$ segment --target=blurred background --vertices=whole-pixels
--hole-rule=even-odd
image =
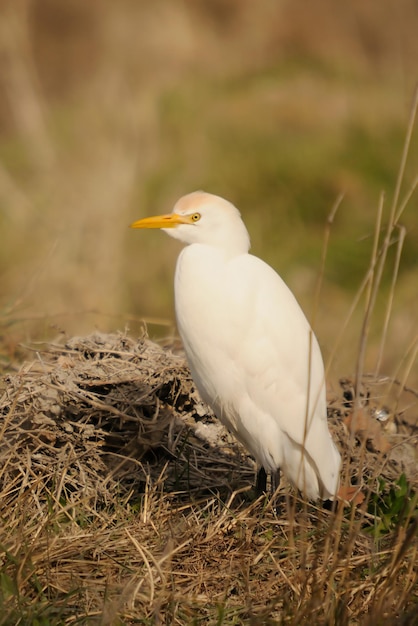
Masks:
[[[383,0],[336,3],[331,0],[152,0],[3,0],[0,5],[0,322],[2,363],[12,358],[18,343],[98,330],[139,332],[144,318],[151,337],[174,334],[172,278],[179,245],[161,233],[132,231],[127,227],[134,220],[150,214],[170,211],[179,196],[200,188],[230,199],[241,211],[252,238],[252,251],[278,269],[312,320],[327,217],[340,195],[344,195],[332,227],[323,281],[315,316],[315,328],[326,358],[331,354],[355,295],[368,269],[379,203],[384,194],[382,227],[386,224],[393,198],[418,72],[418,5],[416,0]],[[418,309],[417,196],[412,196],[401,218],[406,234],[381,372],[399,377],[416,343]],[[361,299],[331,365],[334,375],[349,375],[354,371],[365,301]],[[391,248],[373,320],[365,366],[375,368],[397,244]],[[400,196],[405,198],[418,172],[417,133],[412,139]],[[413,365],[408,380],[418,385],[418,374]]]

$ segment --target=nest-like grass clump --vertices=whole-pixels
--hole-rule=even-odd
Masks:
[[[34,359],[3,379],[0,407],[0,545],[3,550],[0,571],[0,603],[7,623],[68,623],[75,623],[75,616],[105,624],[154,623],[241,623],[246,620],[262,623],[352,623],[389,624],[402,611],[412,619],[418,604],[416,518],[413,510],[391,510],[387,528],[377,525],[369,504],[375,498],[377,519],[381,512],[378,499],[383,480],[395,495],[400,475],[405,474],[409,496],[418,491],[416,393],[408,394],[408,420],[403,409],[392,413],[382,405],[381,381],[364,380],[361,410],[356,410],[352,384],[347,379],[329,399],[329,424],[344,459],[343,480],[358,485],[366,498],[362,504],[330,512],[301,500],[285,481],[275,502],[268,497],[255,500],[252,488],[256,466],[243,448],[224,430],[197,395],[183,356],[143,338],[97,334],[37,348]]]
[[[166,490],[177,493],[226,488],[231,489],[238,476],[238,466],[247,477],[254,472],[254,465],[203,404],[196,393],[183,357],[166,350],[144,337],[137,341],[125,335],[96,334],[83,338],[72,338],[63,346],[49,344],[37,352],[35,360],[23,366],[18,374],[7,376],[0,407],[3,423],[1,450],[3,495],[13,498],[27,488],[35,501],[49,492],[51,497],[68,501],[82,498],[87,505],[106,506],[114,500],[116,491],[124,499],[134,499],[145,490],[145,486],[160,481]]]

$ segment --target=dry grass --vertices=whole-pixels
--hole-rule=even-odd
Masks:
[[[386,534],[372,531],[377,518],[370,513],[370,499],[379,491],[378,476],[392,486],[403,470],[411,488],[418,492],[417,458],[417,395],[404,390],[405,404],[388,420],[392,427],[384,431],[375,416],[381,408],[378,380],[363,382],[365,426],[350,437],[346,428],[353,410],[353,384],[343,380],[340,393],[330,397],[330,423],[344,457],[344,475],[361,484],[366,500],[361,507],[341,507],[334,513],[301,501],[283,484],[278,496],[278,513],[268,497],[254,501],[251,488],[255,467],[244,451],[223,432],[198,400],[182,357],[143,338],[137,342],[124,335],[96,335],[69,340],[65,345],[38,346],[35,359],[7,378],[1,402],[1,518],[0,543],[2,550],[0,578],[1,624],[29,623],[174,624],[198,623],[343,624],[413,624],[418,612],[417,519],[413,511],[395,519]]]

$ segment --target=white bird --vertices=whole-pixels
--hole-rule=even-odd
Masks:
[[[182,197],[175,205],[172,213],[138,220],[132,224],[132,228],[158,228],[187,245],[178,256],[175,277],[175,308],[178,326],[193,379],[201,396],[220,420],[247,449],[266,472],[275,472],[280,469],[307,499],[334,499],[338,489],[341,459],[327,426],[324,368],[319,345],[307,320],[291,291],[275,271],[263,261],[249,253],[250,241],[247,230],[236,207],[220,196],[198,191]]]

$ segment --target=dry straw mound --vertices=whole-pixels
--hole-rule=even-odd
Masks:
[[[0,485],[2,526],[0,540],[3,553],[0,577],[0,596],[4,617],[0,623],[31,623],[42,618],[45,623],[76,623],[77,618],[106,623],[238,623],[242,620],[268,620],[272,623],[361,623],[388,623],[403,612],[407,621],[418,616],[416,519],[412,510],[380,535],[366,533],[375,524],[369,505],[378,492],[380,476],[392,488],[403,472],[407,478],[409,500],[418,486],[417,456],[416,393],[408,393],[409,419],[402,410],[381,424],[375,417],[387,417],[379,401],[379,381],[364,383],[362,411],[353,419],[351,381],[343,380],[341,392],[330,399],[330,424],[344,457],[344,476],[363,487],[366,497],[364,505],[331,512],[301,502],[285,484],[278,499],[282,509],[277,513],[268,498],[254,501],[249,490],[254,478],[254,463],[224,430],[198,398],[183,358],[143,338],[136,341],[124,335],[97,335],[72,339],[64,345],[48,345],[17,373],[4,378],[1,402]]]
[[[207,488],[218,488],[229,483],[224,466],[221,473],[217,467],[225,439],[238,454],[238,448],[198,398],[184,360],[145,338],[137,342],[124,335],[97,334],[87,337],[70,339],[65,346],[48,345],[33,362],[23,366],[19,374],[7,377],[1,408],[4,419],[2,447],[3,459],[8,458],[1,476],[12,497],[29,486],[35,498],[31,477],[38,476],[37,490],[43,491],[46,486],[57,501],[62,497],[70,501],[74,496],[89,505],[106,506],[114,500],[115,489],[121,496],[131,498],[144,491],[145,485],[157,481],[163,471],[165,488],[172,491],[200,489],[204,483]],[[187,481],[179,475],[185,471],[178,464],[179,458],[188,456]],[[188,432],[187,425],[191,426],[204,445]],[[216,444],[211,453],[207,451],[210,443]],[[180,450],[187,446],[187,455]]]

